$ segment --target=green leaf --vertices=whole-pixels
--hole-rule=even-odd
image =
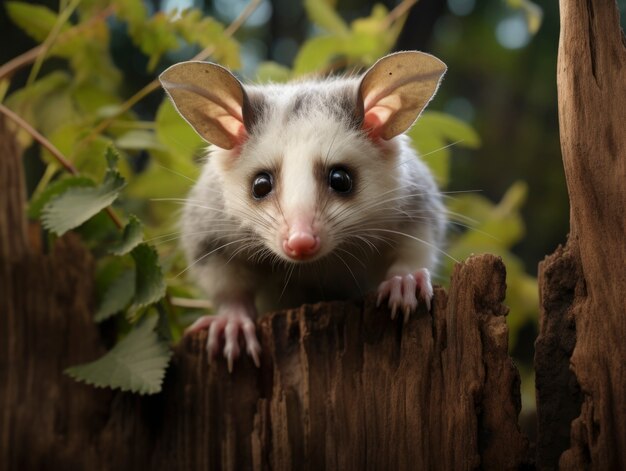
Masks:
[[[352,22],[348,32],[339,32],[335,29],[332,34],[312,38],[304,43],[294,61],[294,75],[300,75],[323,71],[337,58],[345,59],[346,66],[355,65],[359,66],[371,64],[380,57],[389,51],[395,42],[400,31],[401,22],[395,22],[391,28],[387,20],[388,11],[384,5],[378,4],[373,7],[371,15],[365,18],[360,18]],[[322,5],[316,7],[328,10],[330,8]]]
[[[470,125],[450,115],[439,112],[430,111],[424,112],[407,134],[412,140],[414,145],[420,153],[422,159],[430,168],[440,186],[446,187],[449,177],[450,144],[461,147],[476,148],[480,146],[480,139],[478,135]]]
[[[121,135],[120,137],[116,139],[115,144],[116,148],[130,150],[135,150],[156,149],[163,150],[164,146],[159,143],[154,132],[143,130],[131,130]]]
[[[12,21],[36,41],[43,42],[46,38],[56,23],[57,19],[56,13],[44,6],[40,5],[36,5],[26,2],[11,1],[6,3],[7,12]],[[62,30],[67,29],[65,26]]]
[[[101,322],[122,311],[129,305],[133,297],[135,290],[135,270],[131,269],[124,272],[113,281],[107,288],[103,295],[94,317],[94,322]]]
[[[422,160],[426,163],[432,172],[439,186],[444,188],[448,185],[450,170],[450,150],[445,147],[447,143],[441,136],[431,132],[427,126],[420,126],[419,122],[410,130],[408,134],[412,139],[415,147],[418,151]]]
[[[424,113],[420,118],[416,124],[429,128],[434,132],[441,136],[446,141],[453,142],[460,146],[474,149],[479,147],[481,143],[480,138],[476,131],[469,125],[463,121],[455,117],[445,113],[433,111],[429,111]]]
[[[118,16],[123,20],[126,21],[131,29],[141,26],[146,21],[147,13],[147,9],[142,0],[113,0],[112,3]]]
[[[91,83],[81,83],[76,86],[73,91],[73,97],[78,108],[84,116],[94,119],[101,117],[102,109],[109,107],[114,107],[113,103],[119,104],[121,100],[115,93],[99,87]]]
[[[383,4],[375,4],[372,9],[371,15],[369,17],[357,18],[351,24],[351,28],[354,32],[363,33],[370,35],[378,36],[383,33],[385,28],[388,27],[387,20],[387,16],[389,13],[388,9]]]
[[[165,52],[179,48],[179,41],[175,31],[175,25],[165,13],[159,12],[139,23],[129,25],[129,32],[132,39],[149,58],[148,67],[148,71],[153,71],[157,65],[161,57]]]
[[[273,61],[264,61],[259,64],[256,71],[256,82],[259,83],[268,83],[266,82],[280,83],[288,81],[291,77],[291,69]]]
[[[10,86],[10,80],[6,78],[2,78],[4,79],[0,79],[0,103],[2,103]]]
[[[116,170],[109,168],[106,173],[103,184],[97,187],[77,187],[69,188],[46,204],[42,212],[42,222],[45,228],[59,235],[82,224],[96,214],[113,203],[125,185],[125,181]],[[107,159],[114,160],[109,153]]]
[[[109,170],[114,171],[116,168],[119,161],[119,153],[116,151],[111,147],[109,147],[105,152],[105,157],[107,164]]]
[[[149,205],[150,221],[154,225],[166,226],[176,217],[176,212],[179,207],[170,203],[161,201],[147,201],[152,198],[183,198],[187,195],[197,173],[198,169],[191,160],[168,162],[167,166],[155,161],[151,162],[147,170],[133,179],[125,191],[125,196],[140,200]],[[153,153],[152,156],[161,161],[162,154]],[[188,165],[187,169],[181,169],[182,165]]]
[[[351,24],[351,40],[346,46],[347,48],[346,53],[355,60],[364,64],[372,64],[379,58],[389,52],[395,43],[401,31],[402,27],[403,21],[397,21],[390,26],[387,19],[389,12],[387,8],[381,4],[375,4],[369,17],[355,19]]]
[[[51,54],[63,57],[68,59],[73,70],[76,84],[84,84],[95,86],[104,91],[115,93],[121,79],[121,73],[114,65],[110,53],[110,32],[105,21],[96,23],[86,30],[76,31],[78,27],[73,28],[59,37],[57,41],[51,50]]]
[[[135,292],[133,303],[129,311],[131,316],[140,309],[156,302],[160,300],[165,294],[166,285],[159,262],[158,253],[154,247],[145,243],[141,243],[132,250],[131,254],[135,262],[136,269]]]
[[[48,185],[44,191],[42,192],[30,202],[28,210],[28,217],[34,219],[39,218],[44,207],[51,199],[67,190],[67,189],[77,187],[94,187],[95,183],[90,178],[79,176],[73,176],[57,180]]]
[[[349,33],[349,29],[347,25],[343,20],[327,2],[318,0],[305,0],[304,5],[308,16],[311,21],[328,32],[339,35],[346,35]]]
[[[56,129],[66,124],[81,119],[73,107],[71,95],[71,77],[64,72],[54,71],[41,78],[30,85],[14,92],[6,100],[6,105],[46,136],[50,135]],[[26,149],[32,142],[32,137],[26,131],[20,130],[17,135],[21,145]]]
[[[182,12],[170,20],[177,34],[190,44],[195,44],[204,49],[210,47],[212,51],[212,60],[230,69],[237,69],[241,67],[239,44],[234,38],[224,35],[225,27],[213,18],[204,16],[200,10],[194,9],[189,9]]]
[[[504,214],[512,213],[520,210],[524,203],[525,203],[528,191],[528,185],[522,181],[516,181],[506,192],[498,206],[499,211]]]
[[[66,369],[65,373],[76,380],[98,387],[105,387],[144,394],[154,394],[161,391],[163,379],[171,354],[166,343],[159,340],[158,336],[154,330],[158,321],[157,317],[150,317],[139,325],[102,357],[91,363],[76,366]]]
[[[334,57],[341,56],[344,51],[344,41],[339,38],[332,36],[323,36],[310,39],[305,42],[300,49],[294,61],[293,69],[295,76],[318,71],[328,64]]]
[[[169,99],[165,98],[162,102],[157,111],[155,122],[156,130],[156,137],[159,143],[164,146],[177,160],[184,160],[186,164],[190,164],[194,155],[200,147],[205,146],[206,142],[198,135],[180,115],[176,110]]]
[[[87,175],[95,179],[102,178],[106,176],[109,167],[104,159],[100,157],[110,149],[113,143],[107,136],[99,135],[86,144],[76,145],[76,142],[72,147],[71,158],[77,168],[82,174]],[[121,161],[120,167],[124,166],[125,162]]]
[[[124,229],[121,241],[111,247],[109,251],[110,254],[119,256],[127,254],[142,242],[143,238],[143,226],[139,219],[135,216],[131,215],[128,223],[124,228]]]

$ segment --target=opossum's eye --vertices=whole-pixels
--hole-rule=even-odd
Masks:
[[[267,196],[272,190],[273,184],[271,175],[265,172],[260,172],[262,173],[257,174],[253,182],[252,189],[253,196],[257,199],[261,199]]]
[[[349,193],[352,189],[352,178],[348,172],[348,171],[343,168],[332,168],[329,173],[329,186],[334,190],[339,193]]]

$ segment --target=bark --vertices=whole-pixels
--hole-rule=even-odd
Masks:
[[[61,373],[66,367],[96,358],[105,351],[93,320],[93,260],[73,235],[59,239],[47,254],[29,246],[25,232],[5,226],[7,218],[14,217],[12,224],[23,225],[24,198],[17,149],[10,147],[0,160],[0,181],[13,181],[11,200],[0,200],[3,236],[13,238],[0,255],[0,339],[0,469],[282,469],[517,469],[525,462],[527,443],[516,424],[520,406],[519,375],[507,353],[506,307],[502,304],[505,292],[505,269],[500,259],[486,254],[456,265],[449,294],[437,287],[431,314],[422,307],[404,327],[399,320],[392,321],[387,308],[376,308],[372,297],[356,302],[320,304],[268,315],[258,322],[258,331],[263,350],[261,369],[255,368],[247,357],[237,362],[234,374],[229,375],[223,361],[208,365],[205,347],[206,333],[200,333],[177,344],[161,395],[146,397],[95,389],[75,382]],[[0,121],[0,144],[10,146],[11,137]]]
[[[256,370],[247,359],[237,365],[234,375],[229,376],[222,361],[209,370],[204,346],[206,333],[187,339],[177,348],[176,363],[167,382],[165,396],[170,398],[164,416],[170,420],[158,443],[179,443],[185,448],[160,446],[152,464],[156,467],[235,469],[454,469],[516,469],[525,461],[527,444],[516,425],[520,406],[519,376],[507,353],[506,309],[502,304],[505,287],[505,270],[499,258],[482,255],[456,266],[449,295],[437,288],[431,317],[423,308],[404,327],[397,321],[391,321],[387,309],[377,309],[371,296],[363,302],[320,304],[271,315],[260,320],[259,329],[263,350],[261,371]]]
[[[0,469],[65,469],[65,463],[72,463],[73,467],[86,469],[96,455],[89,445],[90,432],[101,417],[106,405],[104,398],[110,392],[91,390],[80,387],[62,373],[64,368],[103,353],[99,335],[92,320],[93,260],[73,234],[58,240],[48,254],[41,253],[41,243],[30,244],[25,216],[25,194],[19,150],[5,121],[0,117],[0,263],[0,435]],[[33,226],[33,241],[40,237],[37,227]]]
[[[539,419],[537,465],[541,469],[626,469],[626,376],[624,368],[626,357],[626,318],[624,304],[626,285],[626,221],[624,217],[626,206],[626,135],[626,41],[620,27],[617,3],[597,0],[561,0],[561,32],[557,75],[561,145],[570,201],[570,234],[566,245],[541,264],[541,289],[542,317],[536,353],[537,401]],[[569,362],[572,373],[565,371]]]

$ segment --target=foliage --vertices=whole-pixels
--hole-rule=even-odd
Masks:
[[[18,1],[7,2],[6,9],[12,21],[45,47],[38,59],[61,58],[40,75],[35,67],[26,86],[9,94],[4,103],[41,132],[77,169],[80,176],[63,174],[57,161],[44,146],[37,148],[46,167],[31,197],[28,216],[41,220],[46,230],[58,235],[72,229],[80,232],[98,259],[97,287],[99,300],[94,321],[116,320],[121,340],[106,355],[90,364],[68,368],[67,373],[78,380],[97,385],[144,393],[158,393],[169,357],[167,348],[168,336],[176,340],[193,311],[175,306],[165,300],[174,297],[192,297],[198,294],[188,282],[177,275],[186,267],[176,245],[179,234],[175,229],[176,205],[164,200],[182,198],[198,174],[197,158],[201,155],[203,142],[163,98],[152,121],[139,116],[131,107],[152,89],[148,88],[128,99],[123,83],[124,70],[116,68],[110,52],[115,24],[123,24],[132,43],[145,57],[146,73],[154,75],[168,65],[167,55],[197,48],[211,51],[211,59],[235,70],[240,67],[239,45],[220,23],[196,10],[149,15],[142,0],[63,2],[59,14],[47,8]],[[526,192],[522,183],[513,186],[498,205],[475,193],[449,195],[449,212],[459,231],[452,236],[440,273],[444,282],[449,275],[453,259],[461,260],[472,253],[489,251],[501,255],[507,263],[508,273],[511,335],[513,340],[524,318],[535,315],[536,303],[535,281],[524,273],[522,265],[509,251],[524,233],[519,211]],[[257,81],[282,81],[311,74],[326,74],[337,70],[352,71],[368,66],[394,46],[407,15],[392,16],[383,5],[376,5],[369,16],[346,23],[327,2],[304,1],[309,18],[321,32],[303,43],[291,68],[272,62],[261,63],[256,72]],[[444,188],[448,183],[451,145],[477,149],[481,142],[475,131],[462,121],[437,111],[426,111],[409,134]],[[114,205],[129,221],[118,229],[101,211]],[[31,134],[21,131],[19,137],[24,149],[34,143]]]
[[[126,183],[115,167],[118,157],[110,149],[107,158],[109,166],[101,186],[76,186],[67,188],[52,198],[45,205],[41,214],[41,219],[44,227],[58,235],[62,235],[69,230],[77,227],[113,203]]]
[[[166,367],[169,361],[171,352],[159,339],[155,330],[158,318],[152,317],[146,319],[101,358],[91,363],[67,368],[66,373],[77,380],[99,387],[106,387],[119,388],[124,391],[131,391],[143,394],[152,394],[160,391]]]

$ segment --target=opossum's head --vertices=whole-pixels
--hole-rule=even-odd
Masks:
[[[215,146],[208,158],[217,160],[226,211],[240,220],[241,226],[256,234],[273,254],[285,260],[295,262],[316,260],[336,250],[344,241],[361,237],[360,228],[375,219],[382,220],[388,216],[389,205],[379,203],[391,199],[399,183],[399,142],[394,138],[409,128],[435,93],[446,68],[441,61],[427,54],[416,52],[401,52],[384,57],[360,77],[318,80],[281,85],[244,86],[227,70],[215,64],[196,62],[181,63],[168,68],[159,78],[181,114],[203,138]]]

